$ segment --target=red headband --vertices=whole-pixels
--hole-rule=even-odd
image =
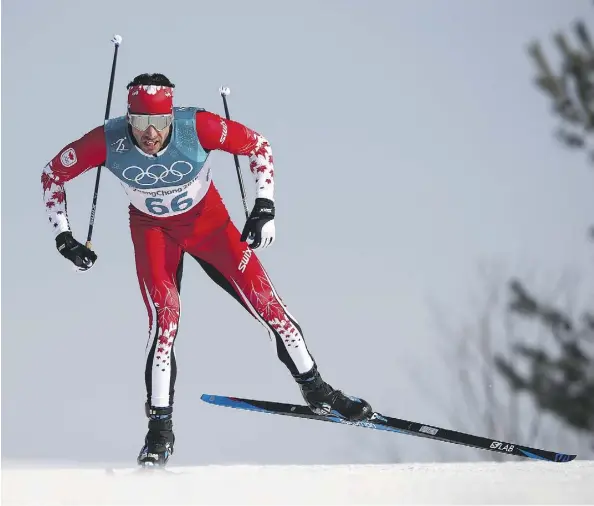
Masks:
[[[171,114],[173,111],[173,90],[171,87],[151,85],[137,85],[130,88],[128,92],[128,112],[132,114]]]

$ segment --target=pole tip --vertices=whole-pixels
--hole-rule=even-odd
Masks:
[[[114,44],[118,46],[120,45],[122,41],[122,37],[121,36],[116,34],[116,36],[115,34],[111,40]]]
[[[219,89],[221,95],[226,96],[227,96],[230,94],[230,90],[229,87],[225,87],[221,86]]]

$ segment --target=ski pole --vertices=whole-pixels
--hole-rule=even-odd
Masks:
[[[241,173],[240,168],[238,156],[233,154],[239,183],[246,219],[248,219],[249,215],[247,206],[246,201],[246,196]],[[227,87],[221,87],[219,90],[223,101],[226,117],[230,121],[230,116],[226,97],[230,94],[230,89]]]
[[[111,103],[114,82],[118,51],[120,45],[122,41],[122,37],[119,35],[115,35],[111,40],[115,45],[112,66],[105,115],[104,122],[109,118]],[[86,247],[90,249],[92,248],[91,240],[95,217],[98,194],[101,171],[101,165],[97,167],[97,174],[95,184],[92,206],[89,225]]]

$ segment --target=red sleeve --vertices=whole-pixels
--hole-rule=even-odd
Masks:
[[[64,183],[74,178],[92,168],[100,165],[104,163],[106,159],[106,150],[104,128],[103,126],[98,126],[80,138],[65,146],[49,163],[55,182]]]
[[[258,134],[249,128],[233,120],[229,120],[213,113],[206,111],[196,113],[196,128],[198,137],[201,144],[206,150],[220,150],[239,155],[248,155],[256,146]]]
[[[41,181],[43,200],[51,227],[55,235],[70,230],[66,204],[66,193],[64,184],[90,169],[103,164],[106,159],[106,151],[104,129],[101,125],[92,130],[77,140],[67,145],[49,162],[44,166],[41,176]]]
[[[249,157],[249,165],[256,184],[256,197],[274,199],[274,169],[272,152],[270,144],[264,136],[240,123],[220,116],[210,112],[196,112],[196,129],[198,138],[202,146],[208,150],[219,150],[238,155],[244,155]]]

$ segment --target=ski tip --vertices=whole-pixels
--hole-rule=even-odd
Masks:
[[[557,453],[555,457],[555,462],[568,462],[572,461],[576,459],[577,455],[565,454],[561,454]]]
[[[552,459],[549,459],[548,458],[549,462],[560,463],[565,463],[570,462],[576,459],[577,455],[566,454],[556,453]]]
[[[578,455],[569,454],[548,452],[544,455],[539,452],[535,452],[525,448],[519,448],[520,454],[522,456],[537,460],[549,461],[550,462],[563,463],[573,461]]]

